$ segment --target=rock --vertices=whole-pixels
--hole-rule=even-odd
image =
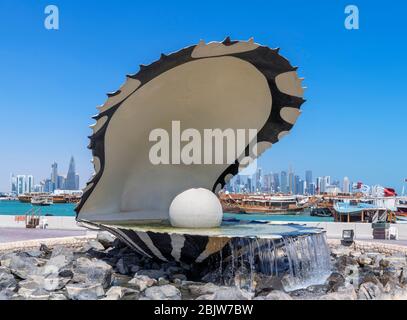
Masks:
[[[340,272],[343,272],[347,267],[352,266],[357,266],[359,265],[357,261],[353,258],[349,256],[340,256],[336,261],[335,265]]]
[[[144,275],[149,277],[150,278],[158,279],[161,277],[167,277],[167,276],[166,272],[160,269],[161,270],[141,270],[136,273],[136,275]]]
[[[21,288],[18,290],[18,294],[27,300],[48,300],[50,296],[50,293],[47,291],[41,288],[38,288],[32,291]]]
[[[196,298],[195,300],[213,300],[214,295],[212,294],[205,294],[207,295],[202,295]]]
[[[131,271],[130,269],[131,273],[137,273],[140,269],[140,267],[136,265],[132,265],[134,266],[131,266]]]
[[[319,297],[319,300],[355,300],[357,299],[357,295],[353,285],[349,284],[338,288],[337,292],[332,292],[325,295],[321,297]]]
[[[169,285],[165,285],[161,286],[156,286],[147,288],[144,292],[144,297],[149,300],[181,300],[181,293],[175,286]]]
[[[99,251],[104,251],[105,249],[105,248],[99,241],[95,240],[92,240],[84,244],[83,249],[84,253],[85,252],[92,250]]]
[[[278,290],[274,290],[265,296],[259,296],[253,299],[254,300],[293,300],[291,296],[288,294],[282,291]]]
[[[365,274],[362,279],[360,283],[361,284],[365,283],[370,282],[376,285],[381,286],[382,286],[380,281],[376,276],[374,273],[370,272],[366,274]]]
[[[30,256],[30,257],[41,258],[45,256],[44,252],[38,249],[39,250],[33,250],[25,251],[24,253],[29,256]]]
[[[51,249],[47,248],[49,247],[44,244],[41,244],[39,250],[45,254],[50,254],[52,252]]]
[[[113,273],[111,279],[111,286],[128,286],[128,283],[132,278],[126,275],[122,275],[118,273]]]
[[[64,256],[67,261],[72,262],[74,259],[74,249],[65,246],[59,245],[61,246],[57,245],[59,246],[55,246],[52,251],[51,258],[56,257],[61,255]]]
[[[331,249],[331,253],[334,257],[347,256],[349,255],[352,250],[351,248],[342,246],[338,246],[340,247],[332,248]]]
[[[16,293],[12,290],[10,289],[6,289],[4,290],[0,290],[0,301],[9,300],[13,299],[12,298],[15,294]]]
[[[118,272],[123,275],[125,275],[129,273],[129,270],[127,266],[124,262],[123,258],[119,259],[119,260],[116,265],[117,272]]]
[[[110,233],[106,231],[102,231],[97,233],[97,241],[101,244],[102,244],[105,249],[112,247],[116,238]]]
[[[20,282],[19,283],[19,287],[18,294],[26,299],[30,299],[28,298],[33,295],[34,292],[41,290],[43,290],[42,286],[40,285],[36,282],[32,280],[24,280]]]
[[[108,264],[103,261],[95,259],[92,260],[82,257],[76,260],[75,266],[73,270],[74,275],[72,281],[77,283],[96,284],[101,284],[105,289],[109,286],[111,282],[112,271],[112,267]]]
[[[349,254],[349,256],[353,258],[357,258],[361,256],[362,254],[362,252],[358,251],[351,251]]]
[[[50,293],[49,300],[68,300],[68,299],[64,294],[60,293]]]
[[[345,283],[345,279],[343,275],[339,273],[335,272],[333,272],[328,278],[326,282],[327,282],[329,292],[335,292],[337,291],[339,287],[343,286]]]
[[[68,284],[66,287],[67,293],[69,298],[73,300],[95,300],[104,296],[105,292],[104,291],[103,285],[100,283],[78,283],[74,284]]]
[[[15,289],[17,285],[17,281],[16,280],[12,274],[0,271],[0,291],[2,291],[8,289],[13,290]]]
[[[132,294],[136,294],[139,292],[138,291],[128,288],[117,286],[112,286],[106,293],[106,297],[101,300],[121,300],[125,295]]]
[[[187,277],[183,274],[173,274],[172,277],[173,280],[177,279],[181,281],[182,283],[182,281],[186,281],[187,279]]]
[[[28,256],[25,254],[21,255],[17,253],[11,253],[0,256],[1,265],[10,269],[13,274],[22,279],[26,279],[32,274],[37,274],[38,270],[39,260],[36,258]]]
[[[253,296],[253,294],[241,289],[237,287],[222,287],[218,289],[218,290],[214,292],[213,296],[213,300],[250,300]]]
[[[157,280],[156,280],[144,275],[135,275],[128,283],[128,284],[133,286],[140,291],[143,291],[149,287],[151,287],[157,284]]]
[[[211,294],[215,293],[220,287],[212,283],[207,283],[203,284],[197,284],[189,285],[188,288],[191,294],[191,295],[198,296],[204,295]]]
[[[379,262],[379,266],[382,268],[386,268],[390,266],[390,260],[385,258],[386,259],[381,259]]]
[[[367,265],[371,265],[373,263],[373,259],[369,257],[366,255],[362,255],[360,256],[359,256],[357,260],[360,265],[362,266]]]
[[[365,282],[360,285],[358,293],[358,299],[361,300],[377,300],[381,298],[383,292],[381,288],[377,285],[371,282]]]
[[[49,270],[53,270],[53,272],[60,272],[62,269],[70,267],[73,261],[73,257],[64,255],[60,254],[62,255],[53,256],[50,258],[46,264],[45,268]]]
[[[162,277],[161,276],[158,280],[158,285],[165,285],[170,283],[166,278]]]

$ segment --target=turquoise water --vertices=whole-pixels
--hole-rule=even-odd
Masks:
[[[282,215],[250,214],[242,214],[224,213],[224,218],[235,218],[241,220],[259,220],[276,221],[299,222],[303,221],[306,222],[330,222],[334,221],[334,217],[320,217],[310,216],[308,211],[297,215]]]
[[[18,201],[0,201],[0,215],[22,215],[34,208],[40,208],[42,215],[51,214],[55,216],[75,216],[74,207],[75,209],[75,204],[55,204],[50,206],[44,207],[33,206],[29,203],[22,203]],[[241,220],[256,220],[279,221],[298,222],[302,221],[313,222],[311,221],[319,222],[323,221],[325,222],[334,221],[333,217],[326,218],[310,216],[308,212],[306,212],[296,215],[275,215],[253,214],[239,214],[225,213],[224,218],[235,218]]]
[[[54,204],[50,206],[38,207],[40,206],[33,206],[29,203],[22,203],[18,201],[0,201],[0,215],[22,215],[26,213],[33,208],[41,210],[41,215],[51,214],[55,216],[75,216],[74,207],[75,209],[75,204]]]

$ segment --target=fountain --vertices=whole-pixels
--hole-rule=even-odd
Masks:
[[[260,221],[220,220],[218,200],[214,196],[235,175],[249,165],[266,150],[283,138],[295,124],[303,101],[303,89],[294,67],[274,49],[259,45],[251,39],[247,41],[233,41],[228,38],[222,42],[199,43],[168,55],[163,54],[159,60],[147,66],[141,64],[139,73],[127,76],[127,80],[118,91],[108,94],[108,99],[99,109],[90,139],[95,174],[87,184],[80,203],[76,209],[78,222],[111,232],[136,251],[150,258],[165,261],[177,261],[209,280],[252,288],[258,277],[266,277],[276,286],[281,285],[287,290],[293,290],[306,284],[322,282],[329,271],[329,255],[324,234],[319,228],[309,228],[296,224],[282,224]],[[207,143],[217,139],[216,133],[220,133],[220,144],[232,136],[233,151]],[[210,129],[210,139],[204,139]]]

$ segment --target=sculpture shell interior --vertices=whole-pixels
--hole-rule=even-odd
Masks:
[[[300,113],[300,108],[303,102],[303,87],[294,67],[274,49],[259,45],[251,39],[247,41],[232,41],[228,38],[222,42],[200,43],[168,55],[163,54],[159,60],[149,65],[141,65],[138,74],[128,75],[126,81],[119,90],[108,95],[108,99],[96,115],[89,147],[92,151],[95,174],[87,184],[81,201],[77,207],[77,219],[108,224],[124,224],[138,221],[167,220],[169,206],[176,195],[190,188],[207,188],[217,193],[230,178],[237,174],[244,164],[243,155],[235,159],[234,163],[220,164],[181,164],[154,165],[149,158],[151,143],[148,138],[152,130],[160,128],[171,132],[172,121],[179,121],[183,129],[194,128],[200,131],[210,128],[229,129],[257,129],[257,156],[279,141],[293,126]],[[245,154],[249,152],[247,143]]]

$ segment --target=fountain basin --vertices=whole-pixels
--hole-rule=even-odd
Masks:
[[[124,225],[110,225],[85,222],[110,232],[126,243],[130,247],[146,257],[162,261],[176,261],[192,267],[199,266],[205,275],[210,275],[208,281],[227,284],[234,284],[251,289],[256,275],[260,274],[270,279],[279,281],[286,290],[293,290],[310,285],[323,283],[331,272],[329,249],[326,242],[325,232],[321,229],[298,224],[290,224],[256,220],[250,221],[233,220],[223,220],[221,227],[204,229],[175,228],[164,222],[159,223]]]

